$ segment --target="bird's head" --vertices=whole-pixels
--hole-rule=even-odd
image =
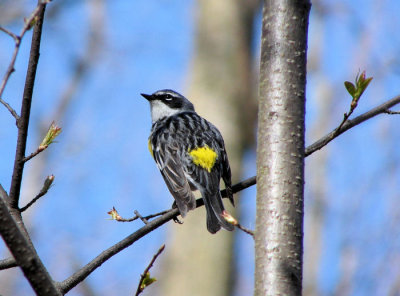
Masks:
[[[150,95],[141,93],[141,95],[149,101],[151,109],[151,115],[153,123],[162,118],[165,117],[171,116],[178,113],[188,111],[194,111],[194,107],[192,103],[182,95],[172,90],[166,89],[157,91]]]

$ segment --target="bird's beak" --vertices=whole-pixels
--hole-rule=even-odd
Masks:
[[[141,93],[141,97],[142,96],[150,102],[153,98],[152,99],[152,95],[145,94]]]

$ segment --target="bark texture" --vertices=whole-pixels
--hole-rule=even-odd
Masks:
[[[302,285],[303,221],[304,161],[304,132],[306,69],[307,32],[310,1],[272,1],[264,1],[262,28],[261,62],[260,69],[260,90],[258,124],[257,165],[257,191],[256,248],[255,295],[301,295]]]

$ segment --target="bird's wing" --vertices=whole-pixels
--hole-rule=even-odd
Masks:
[[[230,165],[228,159],[228,157],[224,146],[223,144],[221,151],[222,174],[222,178],[225,184],[227,196],[233,206],[235,206],[232,190],[231,172]]]
[[[154,150],[154,158],[161,172],[167,186],[169,190],[173,196],[175,200],[181,215],[183,217],[186,215],[187,211],[194,209],[196,206],[196,202],[194,197],[191,191],[190,186],[186,177],[183,170],[181,160],[178,154],[178,148],[173,146],[164,144],[163,148]]]

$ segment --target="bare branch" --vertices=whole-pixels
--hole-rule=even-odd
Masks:
[[[11,258],[8,258],[0,260],[0,270],[8,269],[13,267],[17,267],[18,266],[14,258],[10,257]]]
[[[11,75],[14,71],[14,67],[15,63],[20,47],[21,41],[25,34],[32,26],[32,22],[40,17],[39,16],[42,12],[43,9],[48,1],[43,1],[42,3],[40,0],[37,6],[32,13],[30,17],[25,20],[25,24],[18,36],[4,28],[0,27],[0,30],[11,36],[15,42],[15,46],[13,54],[9,65],[4,76],[0,85],[0,97],[2,97],[5,87]],[[17,121],[20,119],[15,115],[17,114],[9,105],[5,105],[3,100],[1,103],[6,106],[11,113]]]
[[[169,210],[166,210],[158,213],[146,216],[144,218],[148,220],[156,217],[161,216],[167,213]]]
[[[136,296],[142,293],[145,288],[153,282],[156,280],[151,278],[150,279],[150,274],[149,272],[154,263],[159,255],[163,252],[165,248],[165,244],[164,243],[153,257],[151,261],[144,271],[139,282],[135,296]],[[150,280],[149,283],[145,283],[146,278]]]
[[[7,34],[14,39],[15,42],[18,42],[19,37],[10,31],[6,29],[1,26],[0,27],[0,31],[2,31]]]
[[[17,121],[19,120],[19,116],[13,108],[6,102],[2,99],[0,97],[0,103],[4,105],[9,111],[16,120]]]
[[[148,220],[141,215],[136,209],[134,212],[137,217],[145,224],[148,224]]]
[[[46,194],[51,186],[54,180],[54,175],[49,175],[45,180],[42,188],[38,194],[26,205],[20,209],[20,211],[21,213],[28,209],[31,206],[40,198]]]
[[[335,135],[336,129],[335,129],[309,146],[305,150],[305,158],[325,146],[331,141],[346,131],[365,121],[383,113],[394,112],[388,109],[400,103],[400,95],[364,113],[357,117],[352,120],[347,121],[342,127],[339,133]],[[256,184],[256,175],[232,186],[233,193],[235,193],[252,186]],[[222,190],[221,193],[223,197],[227,196],[225,190]],[[197,201],[202,205],[202,199]],[[147,219],[152,218],[151,214],[150,216],[146,216]],[[161,212],[162,215],[165,212]]]
[[[31,246],[29,241],[21,232],[16,222],[11,215],[3,196],[0,197],[0,215],[1,219],[0,228],[0,233],[8,248],[15,258],[18,265],[22,270],[26,278],[30,283],[37,295],[62,295],[55,286],[53,281],[36,252]]]
[[[246,228],[239,223],[236,224],[238,225],[235,225],[237,228],[248,234],[252,236],[254,240],[254,231],[251,230]]]
[[[147,223],[147,224],[113,246],[104,251],[94,259],[71,276],[62,282],[58,283],[58,286],[64,294],[69,291],[82,281],[103,263],[113,256],[129,246],[144,236],[171,220],[175,218],[180,214],[177,208],[173,208],[153,215],[145,216],[144,219],[149,219],[161,215],[160,217]],[[252,177],[232,186],[232,192],[235,193],[256,184],[256,178]],[[196,199],[196,208],[204,205],[203,199]],[[227,197],[225,189],[221,191],[222,197]],[[137,216],[132,219],[136,220]],[[120,219],[114,219],[118,221]]]
[[[17,209],[20,195],[21,183],[24,166],[23,158],[25,153],[28,129],[33,91],[39,56],[43,21],[46,4],[46,2],[39,1],[38,5],[30,17],[26,21],[25,25],[20,35],[20,39],[22,37],[31,25],[33,20],[35,20],[34,33],[33,31],[31,46],[30,55],[23,96],[20,117],[17,121],[18,131],[18,136],[16,153],[14,163],[13,173],[9,195],[9,200],[11,207]],[[19,51],[19,41],[16,45],[14,56],[0,88],[0,98],[14,65],[16,56]]]
[[[28,156],[22,159],[22,162],[26,162],[28,161],[39,154],[40,153],[46,149],[42,149],[38,148],[35,152],[32,153]]]
[[[384,113],[392,115],[399,115],[400,113],[400,111],[398,111],[386,110]]]
[[[305,155],[306,157],[325,146],[332,140],[346,131],[363,122],[375,116],[383,113],[387,113],[388,110],[395,105],[400,103],[400,96],[397,96],[392,99],[370,110],[351,120],[346,121],[342,126],[340,130],[336,129],[326,135],[306,148],[305,151]]]
[[[135,242],[152,231],[156,229],[180,214],[177,208],[170,210],[162,216],[150,222],[113,246],[104,251],[100,254],[94,259],[82,268],[76,272],[71,276],[62,282],[58,284],[59,289],[61,289],[62,293],[65,294],[82,281],[103,263],[113,256],[134,243]]]

